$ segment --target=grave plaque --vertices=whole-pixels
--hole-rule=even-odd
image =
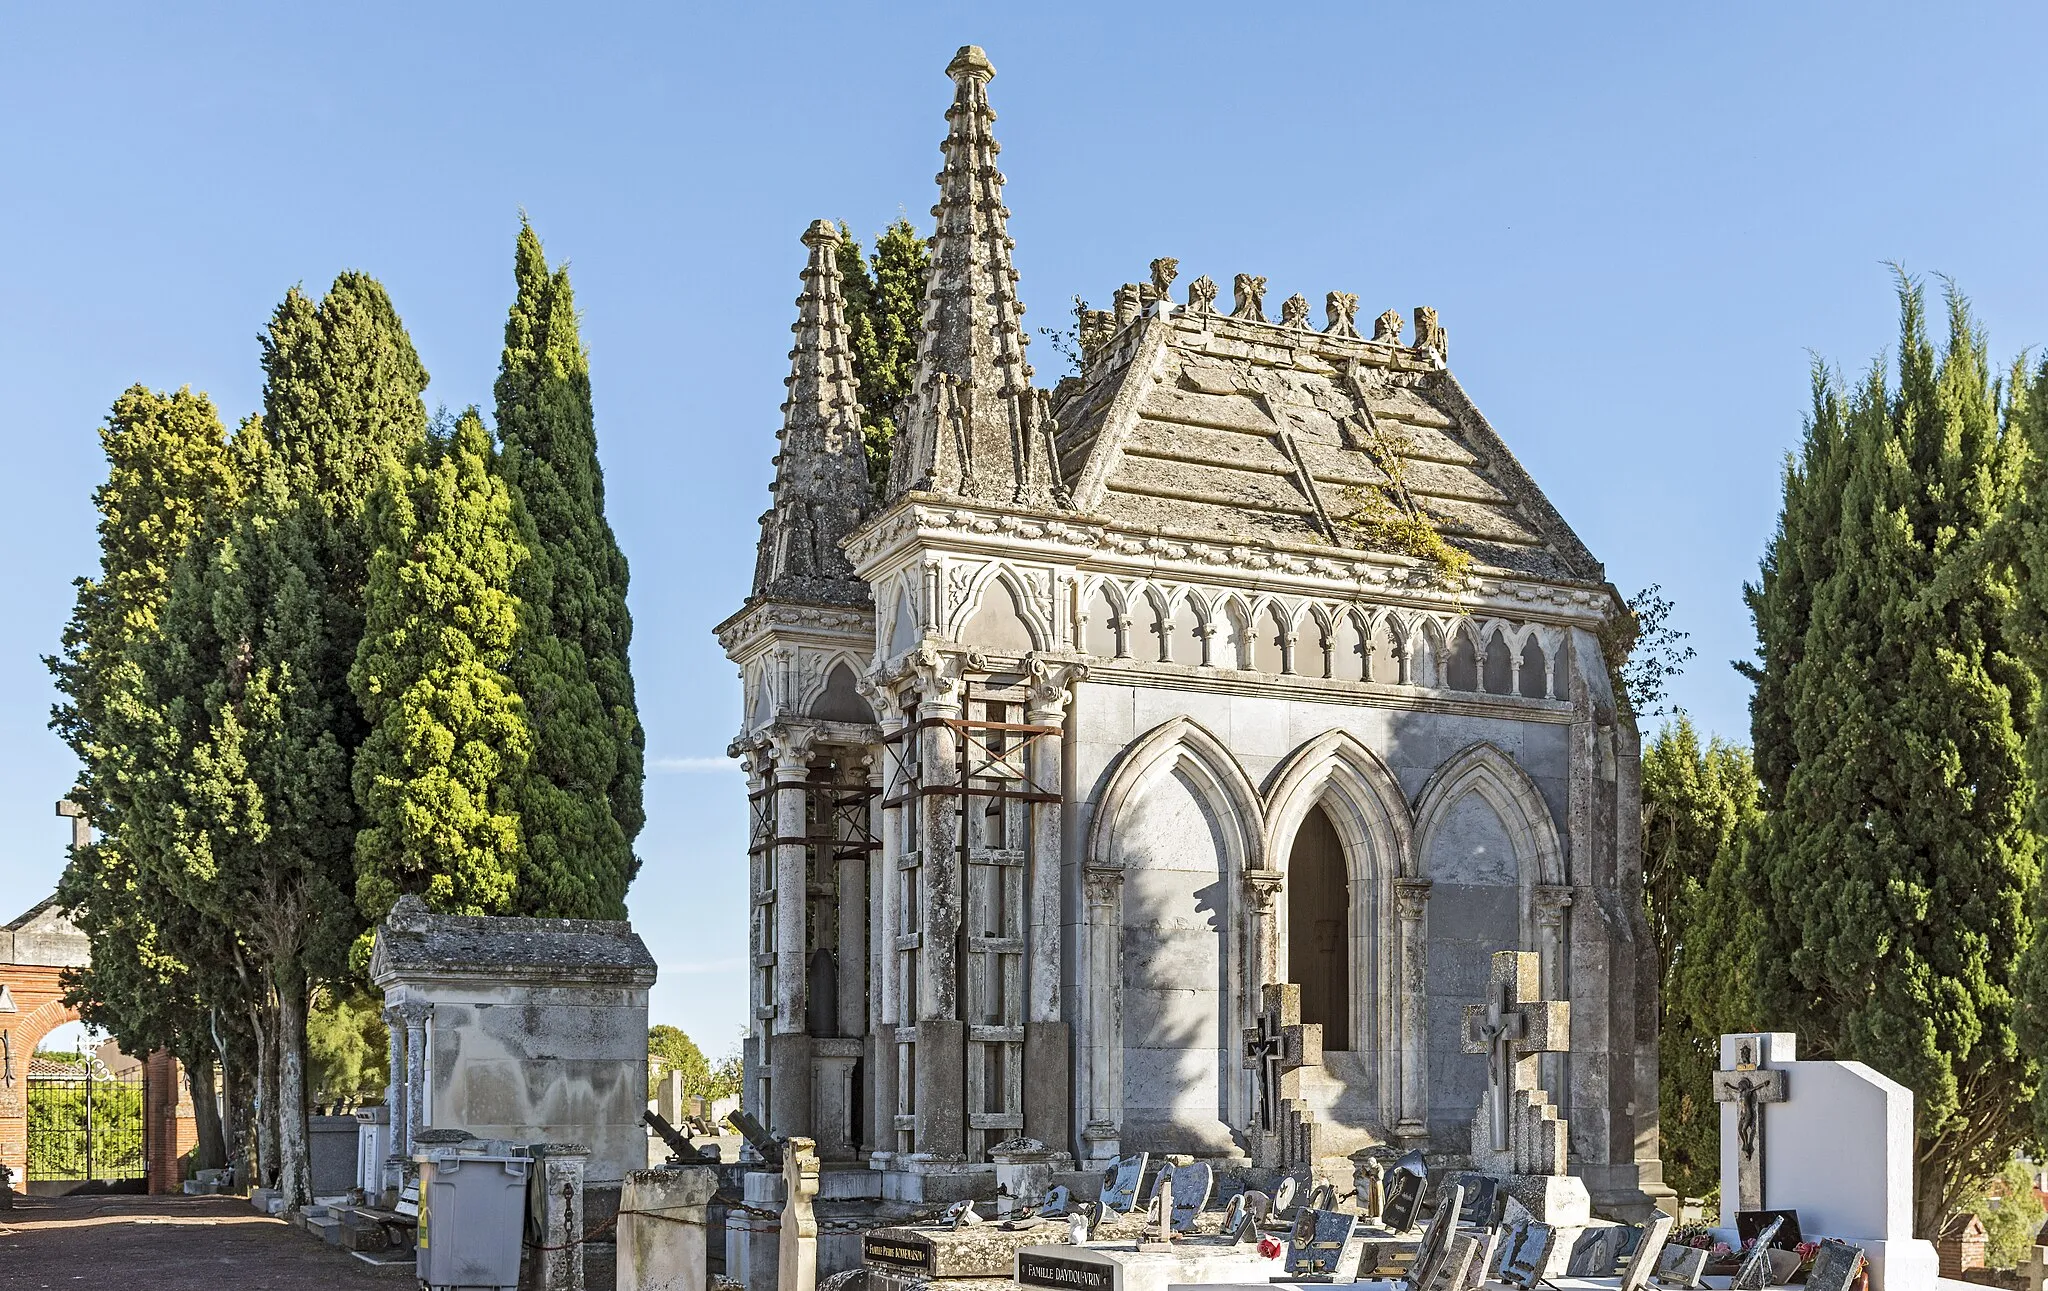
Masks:
[[[1099,1200],[1105,1212],[1129,1213],[1135,1208],[1148,1156],[1144,1153],[1117,1158],[1106,1170]]]
[[[1565,1271],[1567,1277],[1604,1278],[1612,1275],[1618,1259],[1622,1239],[1627,1230],[1620,1226],[1590,1227],[1580,1232],[1574,1240]]]
[[[1382,1224],[1396,1232],[1406,1232],[1413,1228],[1426,1190],[1426,1178],[1402,1169],[1388,1175],[1387,1198],[1382,1214]]]
[[[1659,1213],[1640,1231],[1623,1273],[1620,1291],[1641,1291],[1646,1285],[1652,1272],[1659,1267],[1659,1260],[1675,1222],[1671,1216]]]
[[[863,1250],[865,1263],[885,1265],[891,1268],[922,1272],[929,1271],[933,1265],[933,1245],[929,1238],[895,1229],[881,1235],[871,1231],[864,1239]]]
[[[1411,1291],[1423,1291],[1430,1286],[1449,1251],[1463,1197],[1463,1188],[1454,1183],[1439,1193],[1437,1205],[1418,1245],[1404,1280]]]
[[[1771,1220],[1758,1234],[1754,1242],[1745,1250],[1731,1283],[1731,1291],[1760,1291],[1769,1285],[1771,1276],[1771,1247],[1784,1223],[1783,1216]]]
[[[1018,1252],[1015,1280],[1023,1285],[1054,1288],[1058,1291],[1115,1291],[1120,1281],[1120,1265],[1104,1259],[1091,1259],[1077,1255],[1057,1255],[1026,1249]]]
[[[1351,1240],[1356,1224],[1355,1216],[1334,1211],[1306,1210],[1296,1224],[1285,1262],[1285,1274],[1291,1278],[1328,1278],[1338,1274],[1346,1246]]]
[[[1273,1213],[1278,1216],[1284,1216],[1291,1208],[1299,1190],[1299,1184],[1296,1178],[1290,1175],[1282,1180],[1276,1189],[1273,1201]]]
[[[1478,1291],[1494,1273],[1494,1265],[1498,1255],[1501,1230],[1498,1225],[1485,1227],[1480,1234],[1480,1244],[1461,1284],[1457,1291]]]
[[[1503,1251],[1500,1270],[1500,1281],[1532,1291],[1544,1273],[1555,1237],[1554,1231],[1547,1224],[1531,1219],[1518,1222],[1507,1227],[1502,1236]]]
[[[1495,1225],[1501,1199],[1500,1181],[1490,1176],[1466,1175],[1461,1180],[1465,1188],[1465,1201],[1457,1220],[1462,1226],[1478,1228],[1489,1227]]]
[[[1191,1165],[1173,1167],[1171,1177],[1171,1229],[1176,1232],[1189,1232],[1193,1230],[1197,1216],[1203,1211],[1208,1203],[1214,1180],[1212,1167],[1207,1162],[1198,1162]]]
[[[1684,1245],[1667,1244],[1659,1254],[1653,1279],[1659,1287],[1686,1289],[1699,1287],[1710,1252],[1705,1249]]]
[[[1849,1291],[1866,1260],[1861,1246],[1834,1239],[1822,1239],[1806,1282],[1807,1291]]]
[[[1739,1242],[1746,1247],[1758,1237],[1773,1221],[1777,1221],[1776,1238],[1769,1244],[1781,1250],[1794,1251],[1801,1244],[1802,1236],[1797,1210],[1740,1211],[1735,1219]]]
[[[1425,1291],[1459,1291],[1467,1282],[1472,1264],[1478,1256],[1480,1244],[1478,1238],[1472,1235],[1453,1231],[1449,1236],[1447,1248],[1437,1262]]]

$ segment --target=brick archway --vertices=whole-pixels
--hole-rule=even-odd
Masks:
[[[67,1022],[79,1020],[77,1011],[63,1001],[62,966],[0,964],[0,983],[4,983],[17,1012],[0,1014],[0,1029],[7,1037],[0,1064],[0,1164],[14,1171],[17,1178],[24,1178],[27,1156],[26,1127],[26,1083],[29,1060],[39,1042],[53,1030]],[[12,1083],[4,1078],[11,1066]]]

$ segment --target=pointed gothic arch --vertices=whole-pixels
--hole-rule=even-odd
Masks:
[[[1414,813],[1415,872],[1423,873],[1435,833],[1453,807],[1469,793],[1478,792],[1494,810],[1511,839],[1525,889],[1538,885],[1560,886],[1566,883],[1564,858],[1554,817],[1538,789],[1514,759],[1493,743],[1482,741],[1467,747],[1436,770],[1417,797]]]

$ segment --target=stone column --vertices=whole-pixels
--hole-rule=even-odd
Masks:
[[[881,721],[885,740],[869,770],[881,789],[876,808],[876,830],[883,847],[876,853],[869,894],[872,913],[871,938],[874,965],[870,993],[874,1019],[866,1084],[875,1128],[870,1163],[873,1168],[888,1169],[898,1147],[896,1120],[899,1102],[897,1029],[905,1017],[900,1001],[901,965],[897,941],[900,930],[901,858],[912,842],[904,837],[904,822],[909,819],[902,805],[882,807],[905,793],[902,742],[888,743],[886,738],[903,730],[904,720],[895,694],[883,689],[869,699]]]
[[[1077,958],[1081,966],[1082,1025],[1085,1030],[1081,1068],[1082,1141],[1086,1168],[1101,1169],[1120,1154],[1120,1126],[1123,1102],[1121,919],[1122,868],[1092,865],[1084,873],[1084,909]]]
[[[916,1118],[913,1151],[942,1158],[960,1158],[965,1152],[965,1024],[960,1020],[958,954],[964,879],[959,837],[961,805],[959,797],[939,792],[923,798],[920,811],[920,923],[915,929],[919,966],[915,1015],[916,1042],[913,1072]],[[920,733],[921,785],[927,789],[958,785],[958,733],[944,722],[961,716],[961,678],[969,663],[965,654],[942,652],[927,644],[911,659],[923,691],[917,719],[924,724]]]
[[[405,1001],[395,1007],[404,1025],[406,1053],[404,1095],[405,1116],[401,1158],[408,1163],[417,1146],[419,1133],[425,1126],[425,1113],[428,1095],[427,1074],[426,1026],[432,1011],[431,1005],[421,1001]],[[395,1121],[392,1130],[395,1138],[400,1128]]]
[[[1398,913],[1399,946],[1400,1094],[1395,1136],[1402,1140],[1421,1140],[1429,1133],[1426,1073],[1427,903],[1432,883],[1418,879],[1397,879],[1394,886]]]
[[[1249,921],[1249,989],[1246,999],[1247,1013],[1255,1015],[1264,1008],[1263,989],[1265,985],[1279,983],[1285,979],[1279,963],[1279,938],[1277,924],[1277,904],[1284,880],[1284,872],[1276,869],[1249,870],[1244,874]]]
[[[820,1189],[820,1163],[812,1140],[798,1135],[785,1143],[783,1176],[785,1197],[779,1235],[777,1291],[816,1291],[818,1230],[813,1203]]]
[[[1569,885],[1538,885],[1533,893],[1537,952],[1540,965],[1539,980],[1542,999],[1563,1001],[1571,999],[1567,987],[1568,945],[1566,924],[1574,892]],[[1544,1052],[1539,1063],[1540,1080],[1562,1116],[1569,1119],[1571,1107],[1569,1076],[1569,1052]]]
[[[400,1009],[392,1005],[381,1010],[387,1028],[388,1074],[385,1101],[387,1109],[386,1128],[386,1157],[381,1177],[381,1187],[394,1196],[401,1186],[407,1158],[403,1144],[409,1123],[408,1072],[405,1023]]]
[[[869,1008],[869,927],[867,889],[871,853],[847,847],[845,857],[838,862],[839,904],[836,937],[838,952],[838,1032],[841,1037],[859,1037],[867,1035]],[[855,757],[850,786],[868,787],[874,753]],[[861,824],[872,831],[872,824],[865,813]],[[845,827],[850,834],[854,826],[850,821]],[[857,841],[852,836],[842,841]]]
[[[1083,664],[1035,655],[1024,662],[1029,681],[1025,714],[1027,724],[1061,728],[1059,733],[1033,736],[1027,772],[1034,789],[1061,794],[1058,802],[1029,804],[1031,822],[1024,893],[1029,912],[1026,934],[1026,993],[1023,1106],[1025,1134],[1063,1156],[1071,1147],[1071,1032],[1063,1017],[1061,997],[1062,925],[1061,884],[1065,803],[1070,796],[1065,781],[1064,735],[1072,693],[1069,687],[1087,675]]]
[[[542,1143],[529,1146],[524,1152],[535,1158],[536,1185],[540,1190],[541,1244],[534,1254],[536,1291],[584,1291],[584,1244],[587,1222],[584,1181],[589,1148],[577,1143]]]
[[[774,1016],[770,1021],[766,1058],[769,1074],[768,1129],[779,1135],[811,1132],[811,1044],[805,1025],[807,994],[808,821],[807,816],[809,759],[816,732],[809,727],[778,724],[769,734],[774,760],[772,780],[774,810],[773,865],[775,897]]]

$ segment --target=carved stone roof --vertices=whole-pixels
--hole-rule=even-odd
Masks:
[[[1389,486],[1382,462],[1391,448],[1403,460],[1401,485],[1442,536],[1483,564],[1543,579],[1602,582],[1605,573],[1444,367],[1444,337],[1432,311],[1418,310],[1419,345],[1398,344],[1399,317],[1381,318],[1381,340],[1362,340],[1349,325],[1350,298],[1333,294],[1328,331],[1306,326],[1299,298],[1289,304],[1289,325],[1266,322],[1256,303],[1263,281],[1240,274],[1240,317],[1212,312],[1214,284],[1199,278],[1186,308],[1159,301],[1096,345],[1080,381],[1064,383],[1055,407],[1062,472],[1072,487],[1074,509],[1123,529],[1198,539],[1371,546],[1343,522],[1363,506],[1361,486]]]
[[[429,913],[416,897],[402,898],[376,932],[370,967],[371,980],[380,986],[424,978],[468,977],[489,980],[569,981],[648,985],[655,979],[656,963],[629,922],[618,921],[441,915]]]

